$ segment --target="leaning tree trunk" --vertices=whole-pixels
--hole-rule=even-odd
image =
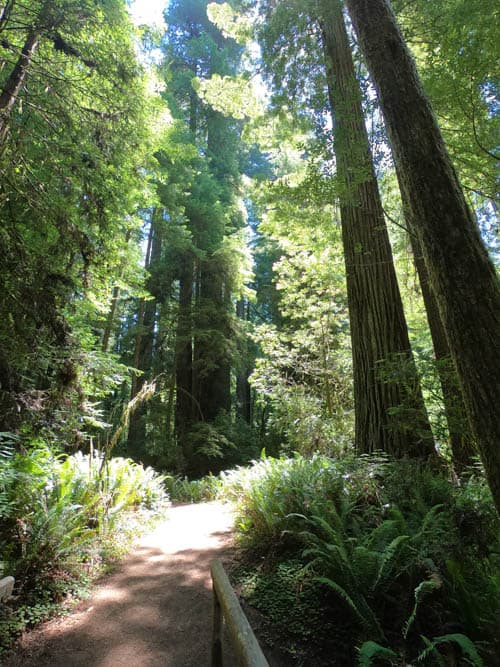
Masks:
[[[334,123],[334,145],[337,163],[342,230],[347,279],[347,286],[353,361],[355,410],[355,441],[357,450],[363,453],[381,449],[395,456],[429,457],[434,453],[433,439],[411,350],[404,313],[365,124],[360,93],[340,2],[335,0],[324,7],[321,23],[329,93]]]
[[[420,245],[416,236],[412,234],[410,236],[415,265],[417,271],[431,336],[443,398],[444,405],[449,434],[453,463],[456,471],[462,471],[473,463],[476,452],[472,442],[463,398],[454,366],[451,357],[445,330],[442,323],[437,303],[430,284],[428,272],[423,257]]]
[[[0,10],[0,33],[4,31],[9,21],[13,8],[14,8],[15,0],[6,0],[3,6]]]
[[[387,0],[346,0],[369,69],[378,93],[399,173],[403,194],[409,205],[415,233],[418,237],[460,382],[468,415],[497,508],[500,513],[500,289],[498,277],[485,249],[472,213],[466,202],[433,113],[418,76],[414,62],[397,25],[395,17]]]
[[[10,115],[22,88],[24,84],[31,61],[39,43],[40,35],[38,31],[31,29],[26,38],[19,57],[11,73],[7,79],[0,94],[0,151],[2,150],[9,127]]]

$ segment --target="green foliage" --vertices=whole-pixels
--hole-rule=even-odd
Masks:
[[[416,57],[420,75],[435,110],[448,147],[464,186],[475,194],[474,200],[477,205],[485,198],[495,198],[496,164],[498,160],[498,109],[499,77],[494,65],[498,39],[496,28],[497,8],[494,0],[445,0],[438,9],[423,0],[411,4],[396,2],[395,7],[406,37]]]
[[[388,649],[373,641],[367,641],[361,646],[359,653],[359,667],[371,667],[374,659],[382,658],[391,660],[398,657],[394,651]]]
[[[337,652],[337,659],[345,656],[330,640],[336,623],[334,614],[325,615],[325,597],[320,585],[308,574],[300,560],[289,558],[278,563],[273,567],[262,567],[255,570],[244,564],[233,573],[244,600],[264,615],[269,622],[263,625],[263,633],[268,644],[282,646],[284,651],[293,664],[307,664],[306,657],[312,664],[319,665],[327,664],[320,660],[320,650],[316,660],[315,649],[326,645],[330,646],[332,653]]]
[[[276,459],[265,457],[248,468],[243,467],[221,474],[224,482],[223,497],[235,503],[237,511],[236,523],[243,544],[250,548],[257,548],[264,551],[282,541],[286,543],[291,534],[291,527],[299,524],[298,516],[306,512],[310,516],[321,513],[321,509],[327,501],[341,502],[343,485],[342,474],[346,475],[350,482],[356,485],[356,465],[352,460],[337,461],[318,455],[307,459],[298,454],[292,459]]]
[[[483,667],[483,662],[476,648],[471,640],[465,635],[459,633],[455,633],[438,637],[430,641],[426,637],[422,637],[427,647],[416,659],[420,662],[425,663],[426,659],[432,656],[437,657],[441,664],[446,664],[438,651],[436,650],[439,645],[455,643],[461,649],[462,655],[466,658],[467,662],[475,667]]]
[[[459,644],[464,656],[474,664],[474,651],[487,662],[499,648],[495,628],[499,612],[498,547],[499,524],[490,496],[483,496],[484,484],[474,477],[458,487],[441,472],[414,462],[393,462],[384,458],[335,461],[317,455],[310,460],[297,456],[293,459],[264,459],[247,468],[223,474],[224,486],[222,495],[237,503],[236,527],[243,547],[253,562],[263,563],[272,572],[291,557],[300,563],[303,577],[313,581],[319,588],[325,615],[329,603],[337,609],[335,618],[348,618],[349,638],[344,637],[344,627],[338,640],[352,647],[361,641],[360,662],[365,665],[384,658],[397,664],[399,660],[431,660],[448,641]],[[450,627],[456,628],[460,639],[447,638]],[[259,595],[252,593],[252,604],[260,605]],[[276,595],[282,595],[276,583]]]
[[[217,500],[222,489],[223,483],[219,476],[208,475],[198,480],[189,480],[185,477],[167,475],[165,478],[165,484],[168,494],[172,501],[195,503],[205,501]]]
[[[317,203],[306,184],[301,170],[304,164],[288,166],[284,175],[272,187],[255,193],[267,210],[257,230],[275,243],[271,277],[264,276],[275,284],[272,320],[256,325],[253,337],[260,350],[250,381],[258,394],[259,401],[268,407],[267,434],[270,440],[277,439],[283,452],[339,454],[352,443],[352,398],[349,377],[351,367],[348,337],[343,260],[339,253],[339,231],[334,223],[335,211],[325,198]],[[285,138],[283,152],[288,146]]]
[[[22,453],[4,446],[0,453],[2,473],[0,480],[0,550],[4,572],[15,576],[18,601],[6,626],[2,629],[1,644],[8,642],[11,632],[42,618],[52,610],[54,602],[75,591],[86,578],[96,574],[99,568],[123,553],[134,537],[164,512],[168,504],[163,478],[152,470],[119,458],[104,461],[99,455],[91,458],[80,453],[70,456],[55,455],[42,441]]]
[[[49,439],[77,443],[80,431],[76,416],[83,402],[81,380],[87,391],[92,383],[93,360],[82,358],[96,351],[115,281],[119,282],[124,294],[138,290],[140,226],[138,210],[152,196],[144,169],[154,164],[149,154],[156,138],[150,127],[157,110],[148,97],[146,82],[134,51],[134,33],[123,2],[114,0],[105,3],[50,0],[43,2],[36,0],[28,6],[9,2],[9,10],[2,15],[3,37],[0,50],[4,66],[0,75],[0,91],[6,92],[27,35],[32,31],[38,36],[36,51],[26,65],[26,80],[17,93],[10,113],[2,111],[1,166],[0,212],[2,219],[0,250],[4,263],[0,278],[0,421],[13,429],[31,427],[34,433],[44,432]],[[90,377],[82,379],[88,360]],[[96,395],[102,390],[97,381]]]

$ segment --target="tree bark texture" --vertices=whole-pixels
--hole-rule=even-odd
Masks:
[[[385,451],[397,457],[428,457],[434,453],[433,439],[411,350],[401,298],[364,120],[360,92],[340,2],[336,0],[324,6],[324,13],[321,21],[329,94],[334,124],[334,146],[336,155],[343,242],[346,267],[348,300],[353,360],[355,411],[355,445],[359,452]]]
[[[198,386],[197,387],[197,396],[204,422],[213,422],[221,411],[229,412],[231,407],[230,382],[230,361],[228,351],[228,344],[230,333],[227,329],[227,318],[226,307],[223,300],[223,279],[221,268],[215,259],[210,259],[202,263],[200,293],[200,297],[196,315],[196,326],[197,334],[195,338]]]
[[[390,4],[385,0],[346,0],[370,73],[377,89],[400,177],[403,194],[409,204],[414,232],[421,243],[423,255],[460,382],[468,415],[497,508],[500,512],[500,289],[498,277],[485,249],[472,213],[467,204],[432,110],[419,79],[414,62],[400,32]]]
[[[473,464],[473,458],[476,454],[472,441],[464,402],[457,376],[451,357],[445,330],[442,323],[437,303],[430,284],[428,272],[423,257],[420,245],[416,235],[410,235],[415,265],[417,271],[431,336],[444,403],[454,467],[459,472]]]

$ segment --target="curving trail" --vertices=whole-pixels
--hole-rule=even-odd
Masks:
[[[176,506],[170,509],[168,519],[153,532],[141,540],[116,572],[97,586],[91,598],[83,602],[67,617],[50,621],[24,636],[17,652],[6,663],[5,667],[199,667],[210,665],[210,647],[212,624],[212,600],[209,564],[214,557],[228,557],[232,539],[230,514],[227,507],[219,503]],[[226,664],[237,664],[228,654]]]

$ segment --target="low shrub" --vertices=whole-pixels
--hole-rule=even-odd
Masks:
[[[31,448],[20,452],[10,446],[3,446],[0,451],[0,572],[16,577],[16,609],[3,611],[9,616],[1,623],[0,648],[9,642],[11,633],[20,629],[26,623],[41,619],[45,612],[53,609],[53,603],[78,590],[107,563],[124,553],[133,538],[164,513],[168,505],[168,496],[164,487],[164,480],[151,469],[143,467],[128,460],[116,458],[105,462],[100,455],[91,457],[78,453],[71,456],[57,455],[45,443],[37,443]]]
[[[242,547],[260,576],[277,573],[283,562],[299,561],[304,582],[313,579],[320,588],[326,616],[334,609],[341,619],[349,618],[350,636],[346,638],[344,625],[339,643],[361,646],[360,659],[366,662],[371,651],[375,661],[385,660],[405,664],[419,658],[423,664],[435,664],[442,651],[455,652],[458,660],[472,661],[473,650],[488,664],[494,664],[494,656],[500,649],[496,628],[500,611],[499,522],[488,490],[482,478],[475,474],[459,485],[444,471],[411,461],[391,461],[384,457],[350,459],[338,461],[319,456],[308,459],[297,456],[291,459],[262,459],[248,469],[241,469],[225,474],[223,495],[236,503],[238,513],[236,525]],[[282,594],[279,577],[274,577],[278,599]],[[259,605],[259,594],[253,592],[253,604]]]
[[[219,476],[208,475],[197,480],[190,480],[186,477],[167,475],[164,483],[168,493],[172,501],[191,503],[216,500],[219,496],[221,492],[223,482]]]

